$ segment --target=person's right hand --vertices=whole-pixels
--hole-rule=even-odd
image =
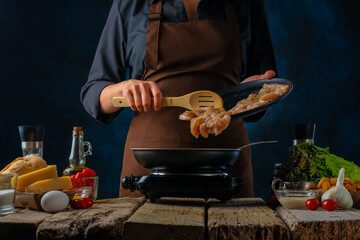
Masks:
[[[160,110],[162,101],[162,94],[155,82],[151,81],[144,81],[133,79],[124,81],[110,85],[104,88],[100,95],[100,107],[102,112],[107,114],[112,113],[119,109],[112,106],[112,97],[125,97],[128,102],[130,107],[133,111],[146,112],[150,111],[153,105],[154,110],[156,111]]]
[[[124,81],[121,87],[122,94],[127,100],[131,109],[134,111],[142,112],[143,111],[147,112],[151,110],[152,102],[151,96],[153,99],[153,106],[155,111],[160,110],[161,106],[162,98],[162,94],[155,82],[151,81],[145,81],[130,79],[131,80]]]

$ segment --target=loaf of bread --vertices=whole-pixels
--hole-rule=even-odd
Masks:
[[[0,171],[0,174],[4,173],[16,173],[20,176],[42,168],[45,168],[47,165],[46,161],[39,157],[35,156],[27,156],[25,157],[21,157],[17,158],[12,162],[8,164],[5,168]]]

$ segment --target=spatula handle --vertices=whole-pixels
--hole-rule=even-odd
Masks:
[[[112,102],[113,100],[113,106],[116,107],[129,107],[129,104],[126,98],[124,97],[113,97]]]
[[[129,104],[126,98],[124,97],[113,97],[113,106],[116,107],[129,107]],[[177,97],[163,97],[162,100],[162,106],[178,106],[176,101]],[[153,102],[153,98],[151,98],[152,100]]]

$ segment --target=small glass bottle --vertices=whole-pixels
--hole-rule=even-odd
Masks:
[[[72,138],[72,144],[71,151],[69,159],[69,165],[63,172],[63,176],[72,176],[86,168],[85,165],[86,160],[86,156],[91,155],[92,155],[92,147],[90,143],[91,142],[83,141],[83,132],[82,127],[73,127]],[[88,148],[86,152],[84,152],[84,145]]]

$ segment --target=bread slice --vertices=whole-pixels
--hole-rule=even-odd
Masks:
[[[47,165],[46,161],[39,157],[35,156],[28,156],[24,157],[21,157],[17,158],[6,166],[5,168],[0,171],[0,174],[4,173],[16,173],[20,176],[42,168],[45,168]]]

